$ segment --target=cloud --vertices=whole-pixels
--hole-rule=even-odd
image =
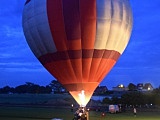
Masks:
[[[33,62],[27,62],[23,63],[17,62],[1,62],[0,65],[0,69],[2,73],[2,71],[5,72],[3,71],[10,72],[19,72],[17,71],[22,72],[43,72],[44,70],[45,69],[41,66],[43,65],[41,65],[37,63],[37,64]]]
[[[11,38],[15,38],[19,37],[19,38],[23,36],[22,32],[22,28],[20,27],[18,28],[14,27],[7,25],[9,26],[5,25],[3,26],[2,26],[0,30],[3,34],[4,35],[7,37]]]

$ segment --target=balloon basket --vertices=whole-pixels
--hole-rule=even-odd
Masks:
[[[87,107],[79,107],[78,109],[74,114],[74,119],[72,120],[89,120],[89,111],[85,108]]]

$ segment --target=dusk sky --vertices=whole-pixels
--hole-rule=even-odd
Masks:
[[[122,83],[126,86],[130,83],[135,83],[133,84],[142,83],[151,83],[155,87],[159,87],[160,83],[160,9],[159,4],[160,6],[160,0],[130,0],[133,13],[133,28],[131,38],[127,47],[125,51],[120,58],[116,64],[110,72],[101,83],[101,85],[106,85],[110,89],[115,86]],[[55,78],[44,68],[33,54],[28,45],[26,41],[23,33],[22,24],[22,13],[25,0],[1,0],[0,7],[0,87],[3,87],[7,85],[13,87],[23,84],[26,82],[30,82],[41,85],[46,85],[50,83]]]

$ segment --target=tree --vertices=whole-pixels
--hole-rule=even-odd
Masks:
[[[66,91],[63,87],[58,81],[54,80],[53,79],[49,85],[55,93],[61,93],[62,91]]]
[[[27,92],[28,93],[40,93],[40,86],[35,84],[31,84],[33,85],[28,85]]]
[[[7,94],[11,92],[11,88],[8,86],[6,86],[0,89],[0,93]]]
[[[112,97],[112,104],[121,104],[121,98],[116,97]]]
[[[42,86],[39,87],[39,93],[48,94],[52,92],[52,91],[51,87],[47,85],[46,87]]]
[[[153,94],[160,95],[160,87],[155,89],[152,91]]]
[[[15,89],[15,92],[18,93],[39,93],[39,90],[40,86],[30,82],[26,82],[26,84],[17,86]]]
[[[106,98],[103,99],[102,103],[105,104],[112,104],[112,103],[111,99],[110,99],[106,97]]]
[[[45,93],[51,93],[52,91],[52,89],[48,84],[45,88]]]
[[[135,91],[133,92],[129,92],[125,94],[123,94],[121,98],[123,102],[123,104],[128,105],[134,105],[132,106],[137,105],[141,105],[146,104],[144,102],[144,98],[145,98],[143,93]]]
[[[150,97],[152,104],[160,105],[160,87],[157,88],[152,91],[152,96]]]
[[[20,85],[16,87],[15,88],[15,92],[18,93],[27,93],[28,86],[26,85]]]

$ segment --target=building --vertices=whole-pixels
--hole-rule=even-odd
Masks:
[[[135,90],[140,91],[153,91],[154,88],[153,87],[151,84],[152,83],[138,83]],[[117,85],[117,86],[112,88],[113,91],[128,91],[129,90],[127,86],[126,88],[123,84],[121,84]]]
[[[143,83],[138,83],[137,85],[137,89],[138,91],[142,91],[144,86]]]
[[[153,87],[151,84],[152,83],[145,83],[143,86],[142,91],[153,91],[154,88]]]
[[[113,91],[127,91],[128,89],[128,87],[126,87],[122,84],[121,84],[117,85],[117,86],[112,88]]]

